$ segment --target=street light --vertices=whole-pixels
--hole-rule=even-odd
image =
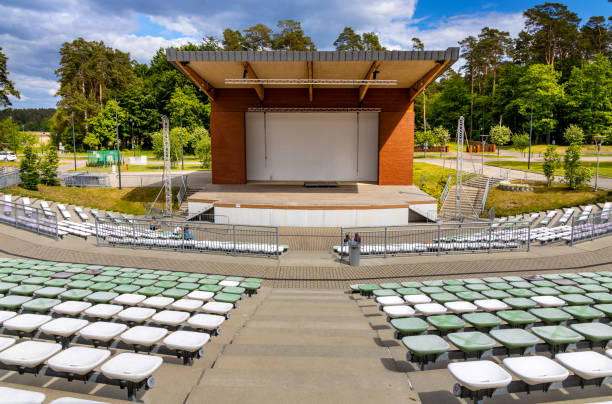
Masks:
[[[118,162],[117,160],[118,174],[119,190],[123,189],[122,188],[121,177],[121,161],[120,148],[119,137],[118,124],[117,103],[117,98],[115,94],[114,98],[115,102],[115,106],[116,128],[116,132],[117,152],[117,156]]]
[[[71,111],[72,130],[73,144],[74,164],[74,168],[75,172],[77,171],[77,167],[76,148],[75,134],[74,127],[74,111]]]
[[[481,132],[481,136],[482,150],[481,150],[482,172],[481,174],[485,175],[484,174],[484,152],[486,141],[486,139],[488,135],[485,135],[483,130],[482,134]]]
[[[180,131],[181,149],[181,169],[184,170],[184,165],[183,148],[183,144],[182,125],[182,107],[181,105],[179,110],[180,122]]]
[[[527,100],[529,101],[531,106],[530,119],[530,125],[529,142],[528,161],[528,170],[530,170],[531,151],[532,141],[532,136],[533,108],[533,101],[531,100]]]
[[[135,149],[134,142],[133,125],[133,120],[130,116],[131,129],[132,143],[133,157],[135,157]]]
[[[17,156],[17,145],[15,139],[15,132],[13,123],[12,116],[10,116],[11,124],[11,130],[13,141],[13,146],[15,155]]]
[[[595,141],[597,146],[597,155],[596,172],[595,187],[595,191],[598,191],[598,181],[599,161],[599,156],[602,143],[603,139],[605,139],[605,136],[597,135],[592,137]]]

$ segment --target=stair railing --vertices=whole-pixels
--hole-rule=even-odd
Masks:
[[[481,208],[481,212],[483,212],[485,207],[486,202],[490,186],[490,177],[488,177],[487,180],[483,195],[482,199]]]
[[[441,194],[439,199],[440,203],[443,203],[446,198],[447,195],[450,188],[450,184],[452,180],[452,176],[448,176],[448,178],[444,188]]]

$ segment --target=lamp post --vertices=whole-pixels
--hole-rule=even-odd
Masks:
[[[528,170],[530,170],[531,151],[532,141],[532,136],[533,108],[533,101],[531,100],[527,100],[529,101],[531,106],[530,119],[530,123],[529,142],[528,161]]]
[[[183,147],[183,143],[182,124],[182,107],[181,105],[179,110],[180,124],[180,131],[181,151],[181,169],[184,170],[184,162]]]
[[[15,131],[13,123],[12,116],[10,116],[11,124],[11,131],[13,142],[13,146],[15,155],[17,156],[17,146],[15,138]]]
[[[117,152],[117,156],[118,162],[117,160],[118,174],[119,190],[123,189],[122,188],[121,177],[121,163],[120,146],[119,139],[118,124],[117,103],[117,99],[116,94],[114,98],[115,102],[115,106],[116,128],[116,134]]]
[[[480,173],[484,175],[484,148],[485,150],[486,138],[488,136],[483,133],[485,132],[481,133],[481,143],[482,147],[481,154],[481,161],[482,165],[481,170],[483,171]]]
[[[599,161],[600,150],[602,143],[602,142],[605,137],[600,135],[593,136],[594,141],[595,140],[597,148],[597,153],[596,172],[595,187],[595,191],[598,191],[598,181]]]
[[[76,148],[75,134],[74,127],[74,111],[71,111],[72,130],[73,144],[74,164],[74,168],[75,172],[77,171],[77,167]]]
[[[131,131],[132,141],[132,143],[133,157],[135,157],[135,149],[134,142],[133,125],[133,120],[130,116]]]

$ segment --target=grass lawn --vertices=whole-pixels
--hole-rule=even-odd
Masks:
[[[594,192],[592,188],[573,191],[569,190],[564,184],[554,184],[548,189],[545,184],[538,182],[527,182],[533,185],[535,191],[529,192],[521,192],[503,191],[496,187],[489,190],[485,208],[488,211],[491,207],[495,207],[495,213],[497,217],[544,211],[603,202],[612,200],[612,191],[602,191]]]
[[[122,173],[136,172],[147,171],[163,171],[163,165],[154,165],[151,164],[147,165],[134,165],[126,167],[126,165],[122,165],[121,168]],[[108,173],[112,172],[112,166],[101,166],[97,167],[82,167],[77,169],[77,171],[97,172]],[[201,169],[201,163],[185,162],[185,170],[197,170]],[[180,162],[178,165],[172,167],[172,170],[181,170]],[[70,171],[74,172],[74,170],[70,170]]]
[[[594,144],[590,145],[582,145],[582,154],[591,154],[595,155],[597,152],[596,146]],[[542,144],[532,145],[532,153],[536,154],[545,152],[548,145]],[[612,145],[602,145],[600,153],[612,153]],[[508,150],[518,152],[522,152],[527,153],[528,148],[522,151],[515,148],[511,146],[503,146],[501,150]],[[564,154],[568,146],[562,145],[557,146],[557,152]]]
[[[488,165],[507,168],[513,168],[527,171],[527,162],[519,161],[490,161],[485,163]],[[612,176],[612,161],[600,161],[599,168],[599,174],[602,176]],[[543,173],[543,162],[532,162],[530,171]],[[596,166],[596,161],[583,161],[584,166],[591,169],[593,175],[595,174]],[[562,167],[555,172],[559,175],[564,175],[564,171]]]
[[[437,199],[439,199],[448,178],[448,176],[452,176],[452,184],[454,181],[456,172],[454,169],[446,168],[436,165],[426,163],[414,162],[413,165],[413,181],[414,185],[419,186],[420,189]]]
[[[8,167],[18,167],[20,166],[20,162],[18,161],[8,161],[10,162],[4,161],[0,161],[0,167],[6,167],[8,162]]]
[[[82,206],[136,215],[143,215],[145,212],[145,205],[154,201],[160,189],[152,187],[134,188],[124,188],[120,190],[116,188],[84,188],[38,185],[38,191],[30,191],[18,186],[7,187],[3,191],[8,194],[16,195]],[[173,188],[174,202],[179,188]]]

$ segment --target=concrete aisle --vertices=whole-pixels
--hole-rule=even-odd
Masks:
[[[266,289],[267,297],[260,303],[242,329],[238,330],[231,343],[225,346],[212,368],[206,371],[200,383],[190,394],[187,403],[198,404],[203,402],[228,403],[244,402],[251,403],[329,403],[370,402],[386,403],[395,402],[418,402],[418,397],[410,388],[404,372],[397,370],[389,350],[379,344],[378,336],[361,310],[342,290]]]

